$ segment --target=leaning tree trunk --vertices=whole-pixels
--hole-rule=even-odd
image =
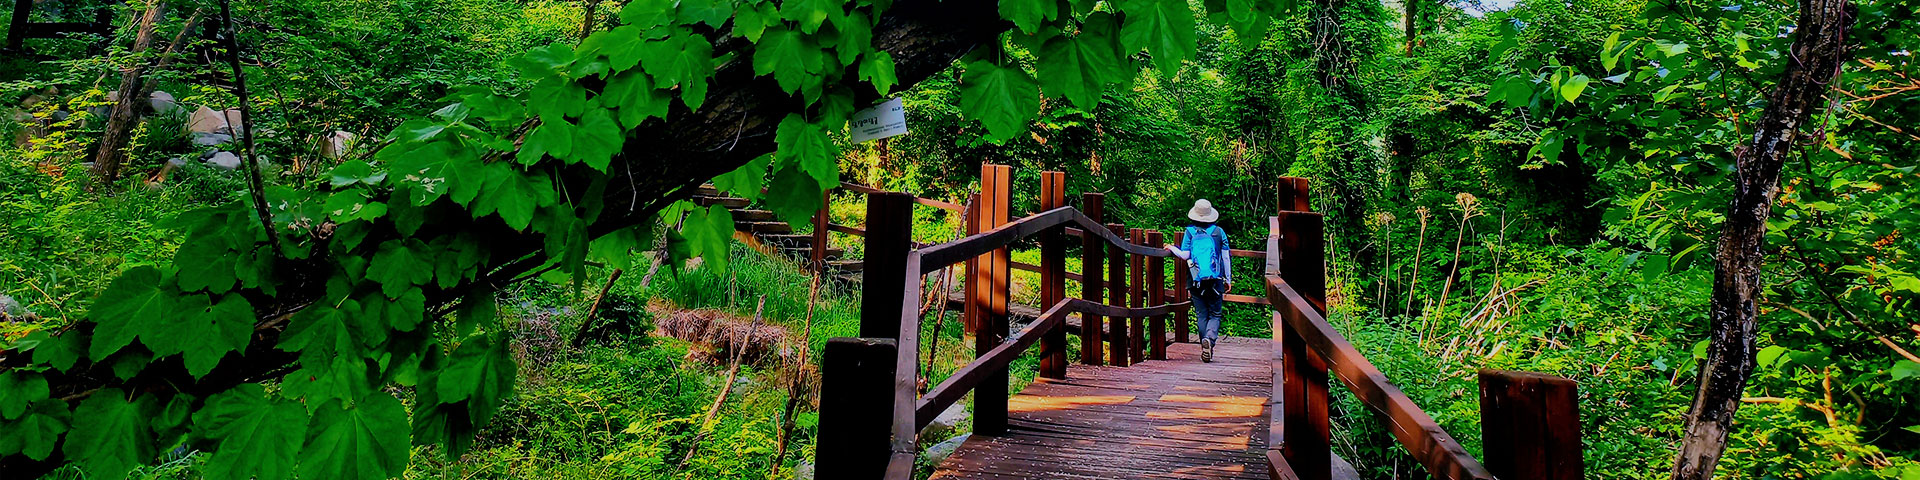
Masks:
[[[651,220],[666,206],[689,196],[706,180],[733,170],[776,148],[775,131],[781,119],[802,106],[798,99],[783,92],[771,77],[755,77],[748,62],[733,62],[718,68],[703,109],[692,113],[676,102],[668,119],[632,131],[624,149],[607,171],[614,175],[604,192],[605,212],[589,233],[596,236]],[[56,399],[106,387],[143,391],[178,391],[203,395],[221,391],[238,384],[275,378],[288,372],[294,356],[275,348],[289,317],[321,296],[327,286],[299,280],[327,277],[291,270],[282,276],[293,279],[270,304],[255,304],[256,310],[269,313],[259,323],[243,362],[225,362],[204,377],[190,376],[179,362],[164,363],[130,380],[117,379],[108,365],[77,366],[69,372],[48,372],[48,384]],[[883,13],[873,31],[872,44],[894,56],[900,88],[905,89],[942,71],[976,47],[993,44],[999,33],[1011,28],[992,3],[925,0],[901,0]],[[428,291],[429,311],[437,311],[479,285],[502,284],[545,263],[541,236],[500,228],[476,232],[477,237],[488,238],[496,260],[482,270],[493,272],[454,288]],[[0,456],[0,478],[37,478],[67,461],[59,450],[39,462],[20,455]],[[744,40],[729,36],[716,39],[715,53],[748,51]],[[0,370],[28,364],[28,358],[0,348]],[[856,101],[866,103],[879,98],[876,92],[866,88]],[[289,269],[322,268],[317,264],[289,265]],[[91,328],[93,323],[79,323],[73,328]]]
[[[1765,227],[1786,155],[1793,153],[1799,127],[1807,121],[1845,62],[1844,36],[1853,19],[1849,0],[1803,0],[1798,25],[1798,34],[1780,82],[1767,96],[1766,106],[1750,143],[1736,150],[1737,173],[1733,196],[1716,250],[1716,268],[1711,301],[1711,341],[1696,397],[1686,418],[1685,434],[1671,477],[1676,480],[1710,479],[1723,452],[1746,383],[1755,366],[1756,300],[1760,293]]]
[[[144,99],[134,97],[139,90],[146,64],[146,60],[136,58],[133,64],[122,71],[122,77],[116,93],[118,97],[111,108],[101,141],[94,157],[95,172],[108,185],[118,180],[126,156],[123,148],[130,140],[130,135],[140,113],[135,107]],[[130,52],[137,56],[148,50],[154,35],[155,24],[166,8],[166,3],[155,1],[150,3],[139,21],[137,33]]]

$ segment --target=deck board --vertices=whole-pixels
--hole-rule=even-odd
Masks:
[[[1065,380],[1038,380],[1010,400],[1009,431],[1004,437],[972,436],[935,470],[932,478],[945,480],[1038,478],[1051,479],[1267,479],[1264,458],[1267,424],[1266,403],[1270,394],[1270,344],[1268,339],[1222,338],[1217,348],[1214,363],[1200,363],[1198,344],[1171,344],[1167,361],[1152,360],[1127,367],[1072,365]]]

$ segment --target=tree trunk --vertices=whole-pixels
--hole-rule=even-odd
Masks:
[[[1411,58],[1414,54],[1414,46],[1417,38],[1416,21],[1418,13],[1418,4],[1417,0],[1403,0],[1404,5],[1405,56]]]
[[[690,196],[704,181],[733,170],[775,148],[774,133],[780,120],[802,106],[798,99],[783,92],[772,78],[755,78],[748,62],[731,62],[717,71],[704,109],[691,113],[676,101],[667,121],[652,123],[635,131],[607,171],[615,174],[604,194],[605,211],[589,233],[596,236],[651,220],[665,206]],[[225,362],[201,379],[188,374],[180,363],[157,364],[130,381],[117,380],[108,365],[83,365],[66,372],[49,372],[47,378],[55,398],[84,398],[84,393],[103,387],[145,391],[181,391],[205,396],[242,383],[262,381],[286,374],[295,357],[274,348],[287,318],[324,294],[325,284],[284,284],[271,304],[255,303],[256,310],[266,313],[242,362]],[[980,45],[989,45],[1012,24],[1001,20],[993,3],[926,0],[900,0],[882,15],[873,33],[873,45],[893,55],[900,88],[907,88],[951,66],[954,61]],[[496,259],[509,259],[485,266],[483,277],[451,289],[429,289],[430,311],[438,311],[478,285],[499,285],[545,263],[541,235],[501,228],[473,232],[487,239]],[[48,459],[36,462],[21,455],[0,457],[0,471],[8,478],[36,478],[67,462],[57,450]],[[729,37],[716,42],[716,53],[736,52],[747,54],[745,40]],[[28,358],[0,350],[0,369],[25,365]],[[880,97],[872,88],[862,88],[857,102],[865,104]],[[327,278],[301,271],[287,271],[282,277],[296,279]],[[296,269],[328,268],[317,264],[289,265]],[[72,329],[91,329],[94,324],[82,321]]]
[[[1745,386],[1755,366],[1756,300],[1760,293],[1765,228],[1785,157],[1793,152],[1800,125],[1807,121],[1845,62],[1844,36],[1853,19],[1849,0],[1803,0],[1797,35],[1780,82],[1767,96],[1767,104],[1750,143],[1736,150],[1736,185],[1716,251],[1716,268],[1710,308],[1710,346],[1695,399],[1686,418],[1685,434],[1671,477],[1676,480],[1709,480],[1723,451]]]
[[[141,112],[136,107],[145,98],[136,98],[146,65],[146,60],[136,58],[136,62],[122,71],[122,79],[116,91],[117,98],[111,107],[101,141],[94,157],[95,171],[105,184],[110,185],[118,180],[126,155],[122,148],[129,142],[132,130]],[[156,21],[166,10],[166,3],[155,1],[150,3],[141,18],[135,39],[130,52],[137,57],[147,51],[152,41]]]

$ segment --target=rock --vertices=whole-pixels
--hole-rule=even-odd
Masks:
[[[193,132],[191,141],[194,145],[201,146],[212,146],[224,144],[231,142],[234,138],[230,135],[217,133],[197,132]]]
[[[66,110],[55,110],[51,115],[51,116],[55,122],[65,121],[70,117],[71,113]]]
[[[240,157],[230,152],[220,151],[215,153],[210,157],[205,160],[208,165],[227,170],[233,170],[238,168],[242,163]]]
[[[156,112],[162,114],[170,113],[179,107],[175,98],[172,94],[164,91],[154,91],[149,99],[150,107]]]
[[[201,106],[193,112],[189,119],[188,131],[198,133],[223,133],[219,131],[227,127],[227,122],[220,113],[204,106]]]
[[[813,480],[815,477],[813,464],[804,460],[800,460],[796,465],[794,471],[794,476],[795,480]]]
[[[946,440],[927,448],[922,454],[921,457],[931,464],[937,465],[952,455],[970,436],[970,434],[963,434]]]
[[[26,310],[18,301],[7,295],[0,295],[0,315],[5,315],[17,317],[21,317],[26,315]]]
[[[338,160],[346,156],[357,141],[357,135],[344,131],[335,131],[322,138],[320,149],[322,155],[328,159]]]
[[[221,112],[225,119],[226,130],[215,133],[224,133],[230,135],[239,135],[244,129],[242,128],[243,112],[239,109],[229,109]]]
[[[962,404],[956,403],[940,414],[921,431],[920,436],[930,438],[940,438],[954,432],[961,423],[966,422],[970,415]]]

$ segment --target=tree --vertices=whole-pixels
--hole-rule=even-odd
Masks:
[[[1699,387],[1686,419],[1685,434],[1672,474],[1673,479],[1710,479],[1723,450],[1747,382],[1755,367],[1757,300],[1764,285],[1761,280],[1767,222],[1777,191],[1782,166],[1789,155],[1795,154],[1801,125],[1811,117],[1846,61],[1845,33],[1852,22],[1852,6],[1847,0],[1807,0],[1802,3],[1792,54],[1779,82],[1767,96],[1767,106],[1749,143],[1735,151],[1737,169],[1733,194],[1715,251],[1715,270],[1710,311],[1712,339],[1702,369]]]
[[[620,11],[621,26],[591,34],[577,45],[554,44],[510,61],[533,88],[512,96],[483,88],[459,89],[432,115],[403,122],[370,162],[352,160],[333,168],[320,189],[269,188],[256,200],[192,212],[172,222],[188,239],[169,265],[134,267],[120,274],[78,324],[59,332],[40,331],[0,354],[0,471],[29,478],[69,462],[103,478],[123,473],[184,438],[210,453],[209,477],[377,478],[395,476],[406,464],[407,444],[437,445],[457,457],[512,392],[517,369],[494,317],[494,294],[501,286],[552,270],[582,278],[589,259],[618,264],[660,234],[675,257],[703,256],[722,269],[733,222],[724,207],[701,208],[683,200],[709,179],[734,194],[758,198],[790,221],[804,221],[839,175],[830,135],[859,106],[964,61],[962,109],[1000,141],[1023,133],[1038,108],[1040,91],[1082,101],[1128,82],[1139,67],[1129,57],[1143,49],[1165,68],[1194,56],[1194,14],[1183,0],[1128,0],[1098,12],[1093,1],[1011,0],[992,7],[977,2],[788,0],[781,3],[635,0]],[[1281,7],[1271,2],[1233,2],[1212,14],[1238,25],[1267,22]],[[1035,53],[1044,69],[1062,69],[1039,79],[1004,52],[1021,47]],[[411,415],[384,388],[392,384],[414,389]],[[261,384],[278,380],[280,388],[269,394]]]

